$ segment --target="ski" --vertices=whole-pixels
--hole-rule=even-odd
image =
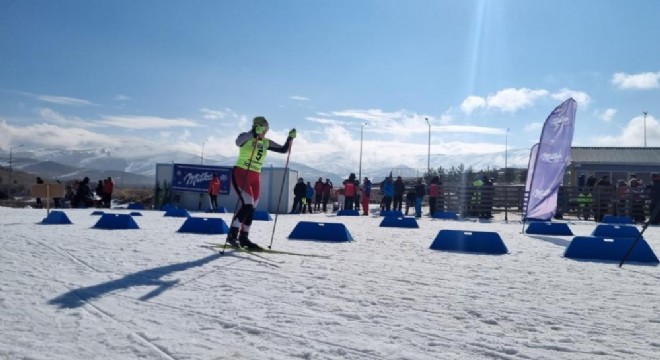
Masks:
[[[310,254],[293,252],[276,250],[270,249],[265,248],[252,250],[250,249],[239,247],[233,247],[228,244],[212,243],[206,243],[209,245],[219,250],[231,250],[253,254],[273,254],[288,255],[305,257],[326,258],[330,258],[330,256],[328,255]]]
[[[276,264],[281,264],[284,262],[279,262],[264,256],[255,253],[251,253],[246,251],[242,253],[248,254],[257,258],[261,259],[263,261],[258,261],[267,265],[269,265],[274,266],[279,268],[280,267]],[[201,247],[217,252],[221,252],[222,248],[217,246],[211,245],[200,245]],[[234,251],[238,250],[238,249],[230,247],[229,247],[223,252],[230,251]],[[240,249],[238,252],[241,253]]]

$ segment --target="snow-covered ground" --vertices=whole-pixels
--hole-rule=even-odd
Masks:
[[[323,214],[278,216],[272,249],[330,256],[329,258],[266,254],[262,257],[229,251],[222,256],[200,246],[208,242],[224,242],[224,236],[185,234],[176,232],[186,219],[166,217],[159,211],[141,211],[143,216],[135,217],[139,230],[99,230],[92,227],[100,217],[91,215],[92,210],[64,210],[74,225],[39,225],[46,210],[0,208],[0,359],[484,359],[660,359],[660,267],[635,264],[577,261],[562,257],[571,237],[525,235],[518,217],[506,223],[499,215],[492,222],[438,220],[425,217],[419,221],[420,229],[379,227],[380,216],[340,217]],[[499,232],[510,253],[500,256],[436,251],[428,248],[441,229]],[[340,243],[287,240],[292,229],[301,221],[344,223],[355,241]],[[268,246],[275,221],[254,222],[252,240]],[[660,227],[650,227],[643,235],[658,255],[660,251]],[[596,225],[592,222],[569,222],[574,235],[589,235]],[[230,214],[207,215],[229,221]]]

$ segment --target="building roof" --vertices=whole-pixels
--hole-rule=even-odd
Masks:
[[[660,148],[654,147],[572,147],[571,154],[571,162],[583,164],[621,164],[656,165],[660,165]]]

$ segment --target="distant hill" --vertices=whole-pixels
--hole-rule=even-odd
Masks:
[[[156,163],[178,163],[197,164],[202,159],[197,155],[180,152],[166,152],[130,157],[118,156],[109,149],[73,150],[45,149],[14,151],[12,162],[14,170],[32,174],[26,177],[26,183],[32,184],[36,176],[55,180],[66,181],[88,177],[93,183],[111,176],[119,187],[149,187],[154,184]],[[313,183],[320,177],[324,179],[328,178],[337,185],[351,173],[359,174],[360,168],[351,166],[347,161],[339,161],[331,159],[318,159],[316,163],[304,164],[292,161],[289,165],[291,169],[296,170],[305,180]],[[431,155],[430,164],[433,169],[440,167],[446,169],[463,164],[466,169],[471,167],[474,171],[504,168],[505,154],[501,152],[488,154]],[[378,163],[363,164],[362,177],[366,176],[377,182],[381,180],[392,172],[394,176],[414,177],[421,176],[427,169],[413,168],[406,164],[390,164],[387,159],[380,159]],[[517,149],[508,151],[508,168],[526,168],[529,156],[529,149]],[[236,158],[222,157],[204,159],[204,165],[232,166]],[[8,153],[0,149],[0,166],[8,167]],[[283,167],[286,160],[274,157],[271,162],[265,166]],[[414,163],[425,163],[428,157],[410,159]],[[14,178],[23,181],[23,176]],[[0,182],[0,190],[4,183]]]

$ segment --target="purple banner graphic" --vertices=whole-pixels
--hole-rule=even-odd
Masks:
[[[525,189],[525,193],[529,193],[530,192],[531,182],[533,175],[535,165],[536,157],[538,152],[538,148],[539,144],[537,143],[531,148],[529,161],[528,164],[528,170],[526,180]]]
[[[200,192],[207,192],[209,184],[213,174],[216,173],[221,181],[220,195],[225,195],[229,194],[230,188],[231,175],[232,167],[209,166],[184,164],[173,164],[172,190],[176,190]]]
[[[533,168],[528,169],[529,189],[525,218],[545,221],[549,220],[554,216],[557,206],[557,194],[559,187],[562,183],[566,166],[569,160],[574,130],[574,126],[577,102],[570,98],[553,110],[546,120],[542,132],[535,159],[529,163]]]

